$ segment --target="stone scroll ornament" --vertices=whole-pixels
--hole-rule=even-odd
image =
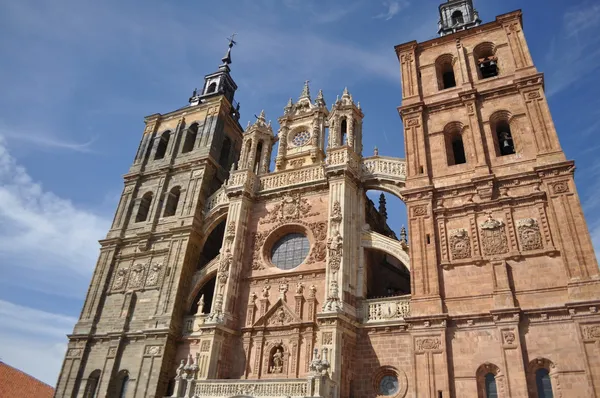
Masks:
[[[470,239],[468,235],[467,230],[463,229],[457,229],[455,230],[451,230],[449,234],[450,240],[450,251],[452,255],[452,260],[466,259],[471,257],[471,246]]]
[[[480,225],[481,231],[481,236],[484,255],[491,256],[504,254],[508,252],[508,247],[504,222],[500,220],[493,219],[490,213],[487,220]]]
[[[521,245],[522,250],[525,251],[543,249],[542,237],[539,226],[537,220],[530,218],[525,219],[517,221],[517,226],[518,234]]]

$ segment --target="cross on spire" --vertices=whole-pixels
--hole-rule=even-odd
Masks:
[[[223,62],[222,66],[224,66],[228,65],[232,63],[231,58],[231,48],[238,43],[234,40],[237,33],[233,33],[230,38],[229,36],[227,39],[229,42],[228,49],[226,55],[222,58],[222,62]]]

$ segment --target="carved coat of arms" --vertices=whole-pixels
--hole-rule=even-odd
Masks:
[[[480,225],[481,231],[481,236],[484,255],[489,256],[504,254],[508,252],[508,248],[507,239],[505,233],[505,226],[503,221],[493,219],[490,214],[489,219]]]
[[[467,231],[464,229],[456,229],[449,232],[450,242],[450,251],[454,260],[470,258],[471,256],[471,246],[469,237]]]
[[[528,218],[526,219],[520,220],[517,222],[518,234],[520,241],[522,250],[526,251],[530,250],[543,249],[542,239],[539,226],[536,219]]]

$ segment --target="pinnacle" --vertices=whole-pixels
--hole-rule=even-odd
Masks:
[[[310,98],[310,93],[309,82],[307,79],[304,84],[304,86],[300,96],[300,98]]]

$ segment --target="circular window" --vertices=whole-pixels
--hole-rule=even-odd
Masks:
[[[392,396],[399,392],[399,383],[398,378],[394,375],[385,375],[381,380],[379,384],[379,394],[386,396]]]
[[[283,270],[288,270],[296,267],[302,263],[309,253],[310,246],[308,238],[304,235],[300,233],[290,233],[279,240],[274,244],[271,255],[271,260],[274,265]]]
[[[301,131],[297,133],[296,133],[292,139],[292,143],[296,146],[300,147],[306,145],[309,141],[311,134],[307,131]]]

